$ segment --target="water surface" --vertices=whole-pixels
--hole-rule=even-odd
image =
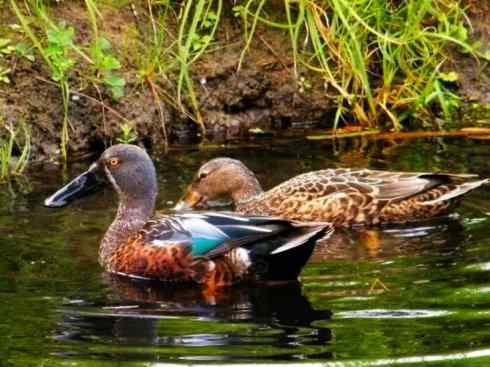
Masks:
[[[325,366],[490,366],[490,201],[490,186],[470,194],[454,216],[408,226],[372,230],[340,231],[328,242],[320,244],[302,275],[302,283],[283,287],[234,287],[211,301],[194,288],[169,288],[154,284],[132,282],[107,276],[97,264],[98,242],[115,213],[115,197],[111,190],[103,190],[58,211],[42,207],[42,200],[66,180],[87,167],[88,162],[73,165],[65,178],[58,170],[36,170],[27,180],[0,187],[0,246],[4,254],[0,259],[0,366],[161,366],[169,364],[200,364],[231,363],[244,365],[260,363],[275,365],[289,363]],[[200,164],[207,159],[225,155],[241,159],[257,174],[264,187],[268,188],[297,173],[328,167],[362,167],[393,170],[470,172],[490,177],[490,151],[485,141],[441,138],[397,142],[345,139],[337,143],[293,141],[237,148],[182,149],[162,158],[157,163],[160,183],[159,210],[170,210]]]

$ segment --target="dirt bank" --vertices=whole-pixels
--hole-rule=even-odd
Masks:
[[[237,69],[243,45],[243,28],[234,18],[229,7],[217,34],[218,46],[214,51],[208,52],[192,66],[192,78],[208,138],[220,137],[226,139],[247,136],[252,131],[276,131],[289,128],[297,122],[306,122],[318,126],[331,126],[335,109],[335,100],[325,93],[323,81],[303,70],[299,83],[293,74],[289,34],[283,30],[259,27],[240,70]],[[177,107],[175,99],[176,71],[154,81],[138,78],[138,71],[132,63],[135,58],[132,46],[145,27],[138,15],[146,10],[126,6],[117,10],[103,7],[103,21],[100,31],[111,40],[114,50],[119,50],[123,66],[121,71],[126,81],[125,95],[116,101],[103,86],[95,86],[79,77],[84,65],[80,65],[69,80],[71,91],[69,106],[70,134],[69,157],[76,157],[115,141],[121,136],[121,124],[125,122],[136,131],[139,141],[148,147],[163,148],[166,134],[170,143],[187,141],[194,138],[200,139],[199,130],[190,116],[192,111],[189,101],[184,98],[185,114]],[[60,158],[60,134],[63,118],[63,107],[60,89],[51,81],[49,73],[39,57],[33,63],[12,53],[8,58],[10,69],[10,84],[0,84],[0,120],[15,126],[22,120],[29,127],[33,146],[32,157],[37,160]],[[490,88],[486,78],[490,75],[484,64],[465,57],[455,58],[454,65],[460,75],[459,81],[462,93],[467,98],[484,103],[490,103]],[[53,16],[66,21],[76,29],[75,41],[82,46],[89,44],[90,26],[83,5],[77,2],[66,1],[52,7]],[[485,10],[479,2],[470,13],[474,28],[473,36],[490,45],[489,19],[490,3],[485,1]],[[0,12],[0,23],[9,24],[16,18],[5,5]],[[156,98],[155,87],[162,93]]]

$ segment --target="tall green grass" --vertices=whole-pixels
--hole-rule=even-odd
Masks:
[[[243,28],[242,50],[237,63],[237,72],[244,68],[259,30],[274,28],[290,42],[292,65],[291,72],[300,87],[312,77],[316,86],[323,85],[325,97],[337,106],[333,126],[354,122],[364,126],[400,130],[412,119],[425,119],[437,112],[448,120],[459,105],[459,98],[453,89],[458,76],[447,67],[453,49],[479,56],[468,40],[466,16],[458,0],[293,0],[276,1],[266,0],[242,0],[232,4],[219,0],[186,0],[176,3],[165,0],[140,0],[128,3],[111,0],[84,0],[87,22],[91,30],[91,42],[82,46],[75,43],[71,28],[55,17],[55,2],[44,0],[9,1],[28,38],[41,56],[60,88],[64,107],[63,129],[60,133],[62,155],[66,158],[70,126],[68,115],[70,89],[80,79],[85,79],[99,91],[98,86],[105,85],[116,99],[123,95],[125,81],[118,72],[123,67],[134,73],[142,86],[149,88],[159,112],[165,144],[168,134],[162,103],[170,105],[196,122],[205,134],[205,122],[199,107],[200,98],[193,73],[193,65],[207,53],[226,46],[218,36],[223,16],[239,15],[235,24]],[[131,46],[126,53],[126,62],[120,62],[116,56],[121,45],[111,46],[100,26],[105,21],[102,8],[117,4],[122,7],[138,6],[137,27],[139,33],[136,48]]]
[[[367,126],[386,126],[399,131],[406,119],[428,115],[435,109],[441,110],[445,118],[450,118],[452,112],[458,105],[458,96],[451,91],[451,81],[443,71],[445,63],[450,57],[449,49],[454,48],[477,55],[477,51],[469,44],[465,14],[458,1],[448,0],[410,0],[399,2],[387,0],[301,0],[293,1],[285,0],[283,6],[284,16],[277,12],[267,12],[263,10],[263,2],[249,2],[238,8],[243,18],[253,18],[253,24],[258,21],[265,27],[287,29],[291,43],[294,72],[297,77],[301,68],[311,70],[326,82],[326,95],[335,94],[338,106],[334,127],[344,118],[354,119]],[[255,3],[255,10],[249,5]]]
[[[187,92],[190,102],[195,112],[196,121],[200,126],[203,131],[205,131],[205,125],[199,109],[198,101],[196,96],[190,71],[191,66],[207,49],[213,40],[218,27],[223,7],[223,0],[187,0],[184,5],[184,9],[180,18],[179,23],[176,46],[177,48],[176,56],[179,63],[180,70],[178,74],[177,91],[177,100],[180,105],[182,102],[182,93],[184,89]],[[212,11],[214,3],[216,8],[214,19],[210,21],[209,15]],[[207,20],[210,24],[205,24]]]

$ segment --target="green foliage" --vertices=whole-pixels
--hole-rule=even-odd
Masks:
[[[109,40],[99,35],[97,20],[100,15],[96,2],[92,0],[85,0],[85,2],[92,29],[93,40],[91,44],[90,51],[92,67],[94,71],[97,81],[101,81],[110,89],[113,98],[118,99],[124,95],[125,80],[114,71],[121,69],[121,64],[115,55],[111,53],[112,47]]]
[[[70,55],[70,49],[73,44],[74,31],[73,27],[68,27],[64,22],[60,22],[57,26],[52,25],[52,28],[47,30],[47,39],[48,43],[45,52],[46,56],[50,59],[52,66],[52,80],[59,82],[64,82],[68,80],[68,72],[72,69],[76,62]]]
[[[50,70],[52,79],[58,83],[61,91],[63,104],[63,120],[60,141],[60,145],[63,159],[67,160],[67,146],[69,139],[69,123],[68,116],[70,88],[68,83],[69,73],[76,63],[75,59],[71,58],[70,49],[78,50],[73,43],[74,29],[61,22],[57,25],[50,20],[42,3],[43,2],[33,2],[33,10],[44,29],[46,36],[47,45],[43,45],[41,41],[32,30],[28,20],[25,15],[21,12],[15,0],[11,0],[11,6],[14,12],[21,24],[22,29],[31,41],[33,45],[38,51],[46,63]]]
[[[25,42],[20,42],[16,44],[15,49],[17,54],[22,57],[32,62],[36,61],[35,60],[35,56],[34,56],[32,48],[28,46]]]
[[[213,41],[213,35],[208,33],[206,34],[201,34],[214,28],[216,24],[218,19],[216,13],[210,10],[201,20],[200,24],[200,28],[198,32],[192,34],[191,49],[195,52],[200,50],[206,47]]]
[[[69,139],[69,121],[68,117],[69,101],[69,94],[68,73],[74,66],[76,62],[70,55],[70,50],[73,46],[73,41],[74,31],[73,27],[68,27],[64,22],[60,22],[57,26],[50,22],[50,28],[46,31],[48,44],[44,51],[46,58],[50,60],[52,74],[51,76],[53,80],[59,83],[62,94],[63,105],[64,109],[61,137],[61,149],[63,158],[67,160],[67,146]],[[46,18],[45,14],[41,13],[44,18]]]
[[[102,77],[102,81],[108,86],[114,98],[117,99],[121,98],[124,94],[125,80],[113,71],[121,69],[121,65],[118,59],[110,53],[111,45],[109,41],[103,37],[99,37],[95,41],[94,45],[91,49],[91,54],[94,64],[93,66],[97,75]]]
[[[132,126],[129,125],[125,123],[120,126],[121,128],[121,133],[119,137],[117,138],[117,142],[123,144],[130,144],[136,141],[137,139],[137,135]]]
[[[190,104],[194,108],[196,121],[204,132],[204,123],[200,112],[191,77],[189,68],[207,49],[214,38],[219,22],[223,5],[223,0],[208,1],[204,0],[189,0],[185,3],[185,7],[179,20],[179,26],[176,45],[177,49],[177,58],[180,70],[177,85],[177,100],[179,105],[182,106],[182,91],[185,90],[188,95]],[[211,11],[211,8],[216,1],[216,11]]]
[[[251,42],[258,21],[266,26],[287,30],[290,36],[295,74],[298,78],[299,89],[304,89],[301,85],[301,69],[306,68],[316,73],[325,80],[327,94],[334,92],[338,95],[338,110],[336,116],[336,123],[346,117],[357,119],[361,124],[373,127],[381,125],[387,120],[395,130],[401,130],[404,118],[426,116],[433,110],[439,108],[447,119],[458,105],[457,96],[451,92],[446,80],[437,72],[448,57],[448,46],[457,46],[461,51],[477,55],[477,45],[469,44],[464,12],[457,2],[446,0],[408,0],[396,5],[389,1],[303,0],[284,3],[285,22],[281,22],[277,12],[269,16],[264,9],[264,1],[259,2],[249,1],[234,7],[235,15],[241,17],[245,33],[245,46],[240,65]]]
[[[9,55],[15,50],[15,47],[11,45],[11,40],[4,38],[0,38],[0,83],[2,83],[9,84],[10,82],[9,73],[10,75],[11,69],[7,66],[3,65],[4,57],[4,56]]]
[[[9,84],[10,82],[9,73],[10,75],[11,69],[0,65],[0,83],[2,83]]]
[[[243,28],[243,45],[237,69],[241,69],[261,27],[277,29],[290,40],[292,68],[298,92],[306,94],[324,87],[325,96],[337,105],[333,126],[354,121],[366,128],[401,130],[409,119],[424,119],[437,113],[449,120],[461,104],[455,91],[456,74],[447,68],[446,61],[450,56],[449,48],[490,60],[490,53],[480,53],[478,44],[469,42],[465,13],[457,0],[410,0],[402,2],[387,0],[302,0],[278,2],[243,0],[232,3],[231,10]],[[205,129],[192,73],[193,66],[206,52],[226,46],[217,42],[217,34],[226,4],[221,0],[187,0],[179,4],[168,0],[152,0],[140,2],[84,0],[85,16],[91,30],[89,37],[83,36],[79,45],[75,40],[75,29],[55,17],[57,4],[47,0],[28,0],[22,3],[9,0],[31,45],[21,42],[13,46],[9,41],[8,50],[33,62],[35,49],[48,67],[53,80],[59,83],[65,108],[61,144],[64,158],[69,137],[68,104],[71,87],[103,86],[115,100],[125,95],[126,80],[123,76],[135,76],[141,87],[148,87],[157,106],[163,102],[174,107]],[[118,39],[98,28],[103,21],[105,7],[122,7],[136,10],[132,43],[125,54]],[[0,59],[0,82],[9,83],[9,66],[3,66]],[[122,72],[123,66],[135,68],[133,75],[130,70]],[[0,39],[0,58],[3,54]]]
[[[15,51],[15,47],[11,44],[11,40],[4,38],[0,38],[0,54],[3,55],[8,55]]]
[[[30,135],[24,125],[23,128],[23,144],[17,138],[17,133],[12,126],[4,126],[3,130],[7,132],[7,136],[0,137],[0,182],[4,182],[13,176],[20,175],[23,173],[28,163],[31,149],[30,140]],[[16,156],[15,152],[19,152],[20,153]]]
[[[124,94],[125,80],[120,76],[113,74],[107,74],[103,79],[105,83],[109,88],[114,98],[118,99],[125,95]]]

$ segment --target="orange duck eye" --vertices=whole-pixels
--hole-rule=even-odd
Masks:
[[[112,158],[109,160],[109,164],[113,167],[114,167],[118,166],[120,162],[119,159],[115,158]]]

